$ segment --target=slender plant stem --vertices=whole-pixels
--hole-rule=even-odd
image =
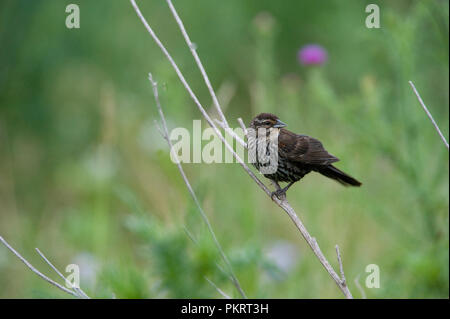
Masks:
[[[343,285],[346,285],[346,281],[344,272],[343,265],[340,252],[339,247],[337,244],[335,247],[336,248],[336,252],[339,265],[340,271],[341,276],[340,277]]]
[[[439,135],[445,145],[447,149],[449,149],[449,145],[443,134],[436,123],[432,115],[429,111],[422,99],[420,95],[414,85],[412,81],[409,81],[409,83],[417,98],[419,102],[429,118]]]
[[[171,1],[172,0],[167,0],[167,3],[177,23],[188,46],[201,73],[212,99],[218,113],[226,127],[229,127],[228,123],[224,114],[221,108],[217,97],[201,61],[198,55],[196,50],[196,46],[192,43],[183,23]]]
[[[0,242],[1,242],[13,253],[33,272],[43,279],[66,293],[78,298],[80,296],[79,295],[72,291],[64,287],[63,286],[44,275],[33,266],[13,248],[0,236]]]
[[[238,136],[231,128],[226,126],[226,124],[222,122],[217,119],[215,119],[215,122],[220,126],[229,134],[240,144],[245,148],[247,148],[247,143]]]
[[[90,298],[82,289],[71,284],[63,274],[52,264],[38,248],[35,248],[38,253],[51,268],[65,281],[63,282],[69,283],[72,287],[72,288],[79,297],[86,299],[90,299]]]
[[[229,296],[218,287],[210,280],[206,277],[205,276],[205,280],[213,286],[217,291],[220,294],[226,299],[231,299],[231,297]]]
[[[242,119],[243,118],[238,118],[237,120],[244,132],[245,137],[246,136],[248,135],[248,131]]]

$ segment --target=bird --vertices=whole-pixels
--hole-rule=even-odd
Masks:
[[[285,198],[287,190],[296,182],[301,180],[304,176],[311,172],[315,172],[334,180],[345,186],[354,186],[358,187],[362,185],[358,180],[345,173],[332,164],[339,161],[339,159],[327,151],[318,139],[305,135],[294,133],[284,128],[288,126],[275,115],[270,113],[262,113],[253,118],[248,129],[247,139],[249,154],[249,160],[255,168],[267,178],[271,180],[276,187],[276,191],[272,192],[272,199],[274,195],[280,199]],[[278,184],[281,182],[289,183],[283,188]]]

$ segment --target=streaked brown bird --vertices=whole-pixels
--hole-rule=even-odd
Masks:
[[[361,186],[360,182],[332,165],[332,164],[340,160],[327,152],[320,141],[314,138],[304,135],[296,134],[285,129],[286,124],[279,120],[276,115],[268,113],[261,113],[254,118],[250,125],[250,133],[248,136],[249,158],[253,165],[267,178],[273,181],[277,190],[271,194],[280,198],[285,195],[287,190],[296,182],[312,171],[317,172],[340,183],[345,186]],[[264,171],[268,162],[267,158],[271,156],[271,150],[274,154],[276,148],[274,147],[277,142],[278,154],[276,168],[270,172]],[[279,182],[288,182],[287,186],[283,188],[280,187]],[[263,155],[266,156],[263,161]],[[263,153],[259,153],[262,149]]]

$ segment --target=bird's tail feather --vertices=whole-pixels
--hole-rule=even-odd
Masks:
[[[362,185],[362,183],[348,175],[332,165],[329,165],[325,167],[318,170],[318,172],[325,176],[335,180],[345,186],[358,186],[358,187]]]

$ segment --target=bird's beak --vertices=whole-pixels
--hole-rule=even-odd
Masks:
[[[276,123],[273,127],[278,128],[286,127],[288,125],[286,124],[280,120],[278,119]]]

